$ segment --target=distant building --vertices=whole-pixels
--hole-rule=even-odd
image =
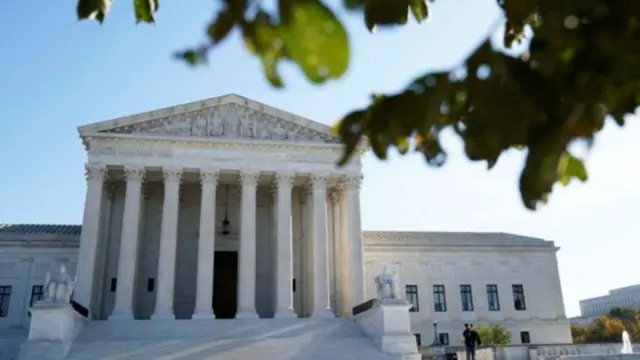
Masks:
[[[582,325],[590,323],[599,317],[607,313],[613,308],[631,308],[640,309],[640,284],[610,290],[607,295],[586,299],[579,301],[582,316],[571,318],[571,323]]]

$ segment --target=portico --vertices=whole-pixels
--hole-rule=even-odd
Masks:
[[[274,317],[278,318],[347,316],[351,307],[364,301],[363,261],[359,193],[361,178],[360,160],[356,158],[342,169],[334,166],[343,148],[328,127],[235,95],[228,95],[212,99],[85,126],[79,129],[88,152],[86,193],[75,300],[89,309],[94,319],[168,319],[177,318],[212,319],[235,309],[235,318]]]

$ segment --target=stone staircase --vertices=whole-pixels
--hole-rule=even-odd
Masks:
[[[332,360],[388,360],[401,358],[383,354],[351,319],[262,319],[258,320],[175,320],[95,321],[88,324],[82,331],[65,359],[80,360],[100,359],[107,360],[144,359],[167,360],[191,360],[200,359],[223,360],[254,360],[303,360],[325,359]]]

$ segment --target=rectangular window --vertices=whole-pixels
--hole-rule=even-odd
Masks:
[[[33,285],[31,295],[29,307],[31,307],[37,302],[43,299],[44,297],[44,290],[43,285]],[[28,316],[32,316],[29,310],[28,312]]]
[[[460,285],[460,293],[461,297],[462,311],[468,312],[470,311],[474,311],[472,292],[472,288],[471,285]]]
[[[523,289],[523,285],[519,284],[512,285],[512,286],[514,305],[515,310],[519,311],[523,311],[526,310],[526,305],[524,291]]]
[[[434,308],[435,312],[446,312],[447,310],[445,290],[445,286],[443,285],[433,285]]]
[[[147,292],[153,292],[155,288],[155,279],[153,278],[148,278],[147,287]]]
[[[405,288],[405,298],[408,302],[412,304],[412,306],[409,311],[412,312],[418,312],[419,310],[418,289],[417,285],[406,285]]]
[[[10,300],[11,296],[12,288],[11,286],[0,286],[0,318],[3,317],[7,317],[9,308]]]
[[[421,345],[421,335],[419,334],[414,334],[414,335],[416,339],[417,346],[420,347]]]
[[[449,337],[448,333],[439,333],[439,341],[441,345],[449,345]]]
[[[486,286],[487,290],[488,308],[489,311],[500,311],[500,305],[498,293],[498,289],[497,285],[493,284],[490,284]]]
[[[524,344],[529,344],[530,342],[530,335],[528,331],[522,331],[521,333],[520,331],[520,335],[521,343]]]
[[[110,285],[110,292],[115,292],[117,288],[117,278],[111,278]]]

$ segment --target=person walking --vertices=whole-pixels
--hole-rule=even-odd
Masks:
[[[463,338],[465,344],[466,360],[475,360],[476,346],[481,346],[481,340],[478,333],[473,329],[473,324],[464,324]]]

